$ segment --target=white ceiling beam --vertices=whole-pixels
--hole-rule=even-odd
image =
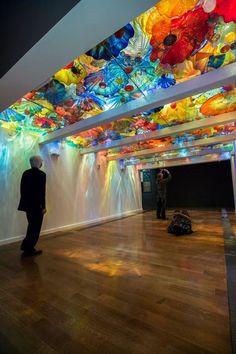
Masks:
[[[0,112],[33,89],[40,86],[52,76],[56,72],[74,59],[87,51],[128,23],[136,17],[157,3],[159,0],[137,0],[133,1],[121,0],[117,1],[105,0],[82,0],[75,6],[48,32],[0,79]]]
[[[231,133],[233,134],[224,135],[208,138],[201,139],[183,143],[180,145],[171,144],[167,146],[162,147],[158,147],[150,149],[146,149],[139,151],[129,153],[125,154],[116,154],[108,156],[107,155],[107,160],[109,161],[128,158],[133,157],[139,157],[144,156],[153,155],[174,150],[188,149],[193,147],[197,147],[217,144],[229,142],[236,140],[236,133]]]
[[[207,156],[201,156],[190,158],[181,159],[177,160],[163,161],[159,163],[153,164],[142,164],[136,165],[136,169],[139,170],[151,169],[164,168],[173,167],[177,166],[190,165],[202,163],[207,163],[211,162],[229,160],[231,156],[227,156],[227,154],[222,153],[220,154],[215,154]]]
[[[98,146],[86,148],[81,149],[80,153],[83,154],[91,153],[119,147],[135,144],[149,140],[161,139],[161,138],[180,134],[184,132],[210,127],[214,125],[219,125],[228,123],[236,121],[236,112],[229,112],[221,115],[204,118],[200,120],[194,120],[194,121],[182,124],[178,124],[173,126],[141,134],[135,136],[113,141],[108,144],[99,144]]]
[[[236,82],[236,63],[233,63],[226,66],[199,76],[193,79],[166,89],[160,89],[155,94],[151,94],[142,98],[134,100],[114,109],[106,111],[97,115],[78,122],[43,136],[40,144],[46,144],[75,134],[116,120],[134,115],[172,102],[216,88]],[[108,144],[104,144],[103,148],[109,148]]]

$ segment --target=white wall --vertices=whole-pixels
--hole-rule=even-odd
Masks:
[[[59,157],[51,156],[46,145],[41,153],[44,159],[44,170],[47,174],[47,212],[43,226],[43,231],[53,231],[73,227],[122,215],[141,209],[141,194],[138,173],[134,167],[127,167],[125,171],[121,171],[118,164],[114,161],[107,163],[105,157],[101,155],[96,156],[92,154],[80,156],[77,149],[65,145],[61,150]],[[1,202],[0,213],[0,244],[19,239],[24,235],[26,226],[25,213],[17,211],[19,199],[19,185],[22,172],[29,167],[28,162],[29,156],[39,153],[37,141],[33,136],[21,134],[16,138],[9,136],[0,129],[0,198]]]

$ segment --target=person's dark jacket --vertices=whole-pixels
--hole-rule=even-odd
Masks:
[[[167,175],[166,177],[160,180],[157,179],[157,198],[167,199],[166,198],[166,187],[167,183],[171,180],[172,177],[169,171],[165,170],[165,172]]]
[[[24,211],[41,210],[45,209],[45,198],[46,178],[46,174],[38,168],[32,168],[25,171],[22,176],[21,181],[20,190],[21,196],[19,205],[18,210]]]

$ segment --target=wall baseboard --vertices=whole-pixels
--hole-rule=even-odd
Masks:
[[[12,237],[1,240],[0,241],[0,246],[12,243],[18,242],[22,240],[24,240],[22,239],[26,236],[24,235],[20,235],[18,236]]]
[[[58,227],[48,229],[44,230],[41,232],[41,236],[49,236],[54,233],[59,232],[69,231],[70,230],[84,228],[101,224],[110,221],[134,215],[143,212],[143,209],[134,209],[136,210],[127,211],[122,213],[110,215],[105,217],[102,217],[90,220],[80,222]],[[20,235],[18,236],[12,237],[2,240],[0,240],[0,246],[17,242],[21,241],[26,236],[24,235]]]

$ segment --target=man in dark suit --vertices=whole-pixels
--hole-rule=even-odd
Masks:
[[[23,241],[21,245],[21,250],[24,251],[23,256],[30,256],[40,254],[43,252],[40,250],[36,250],[35,246],[38,240],[43,220],[43,217],[46,212],[45,199],[46,178],[46,174],[41,170],[43,159],[39,156],[31,156],[30,161],[31,169],[24,171],[21,180],[20,190],[21,196],[19,205],[18,210],[26,212],[28,222],[28,226],[26,236]]]

